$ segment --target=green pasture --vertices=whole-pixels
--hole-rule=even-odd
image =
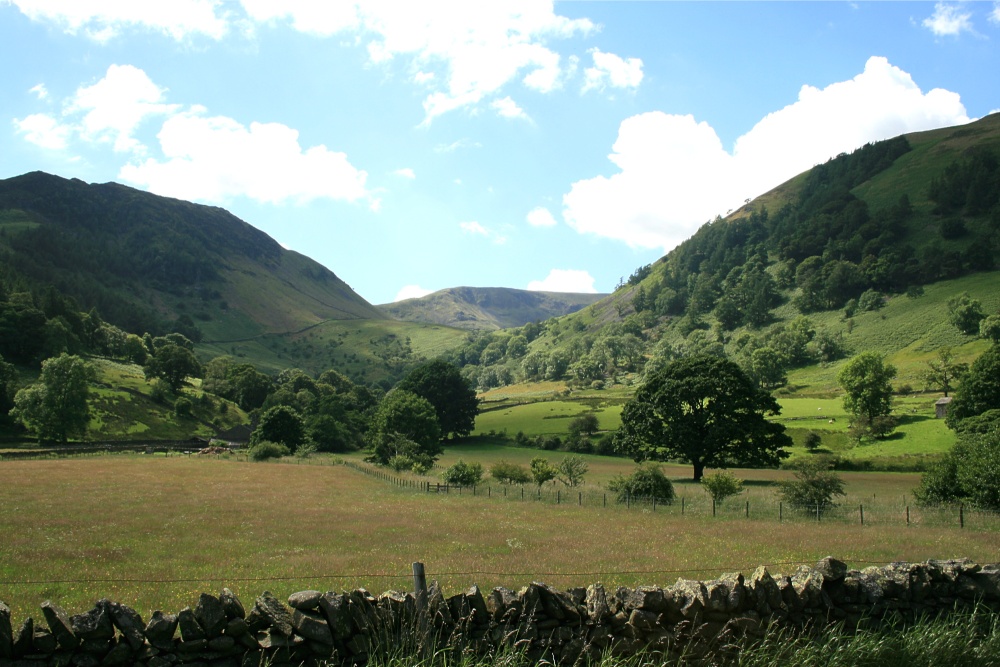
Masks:
[[[668,585],[678,578],[713,578],[726,571],[749,572],[763,563],[782,573],[832,554],[856,567],[899,560],[968,557],[984,563],[1000,560],[996,529],[970,515],[964,530],[953,521],[905,526],[896,510],[884,521],[873,508],[864,527],[850,518],[820,523],[786,514],[783,524],[763,497],[780,471],[740,471],[754,477],[746,495],[754,511],[748,520],[739,509],[743,498],[717,517],[692,511],[699,488],[678,483],[689,512],[682,516],[678,505],[657,507],[542,502],[494,493],[437,494],[394,485],[321,458],[314,462],[247,463],[223,458],[113,455],[55,460],[0,461],[0,536],[0,598],[12,607],[15,623],[37,612],[42,600],[52,600],[74,614],[89,609],[102,596],[134,606],[146,619],[154,609],[174,612],[196,603],[199,593],[231,588],[247,603],[265,589],[281,597],[301,589],[342,590],[363,586],[374,592],[410,587],[412,561],[425,562],[429,578],[439,580],[449,595],[471,585],[520,587],[535,579],[563,588],[602,581],[606,586]],[[900,495],[914,483],[915,475],[844,473],[850,487],[880,499]],[[628,461],[592,458],[595,479],[629,467]],[[497,448],[489,456],[523,457],[534,452]],[[447,455],[472,457],[476,448],[451,448]]]

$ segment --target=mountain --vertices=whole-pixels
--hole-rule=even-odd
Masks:
[[[300,330],[330,320],[379,320],[387,318],[329,270],[305,256],[285,249],[264,233],[222,209],[162,197],[114,183],[94,184],[36,172],[0,181],[0,279],[10,291],[28,291],[38,296],[51,287],[75,300],[82,311],[96,308],[105,320],[130,332],[155,334],[176,330],[207,342],[221,342]]]
[[[528,323],[566,315],[577,311],[604,298],[607,294],[585,294],[530,291],[506,288],[457,287],[441,290],[426,296],[378,306],[381,311],[398,320],[438,324],[470,330],[494,330],[522,326]]]

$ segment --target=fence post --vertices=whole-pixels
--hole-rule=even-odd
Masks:
[[[561,504],[561,490],[557,490],[557,504]]]
[[[964,504],[960,504],[959,512],[960,528],[964,528]]]
[[[656,507],[656,499],[655,494],[652,499],[652,511],[656,512],[655,511]]]
[[[630,491],[627,490],[626,499],[626,505],[628,510],[630,507],[630,502],[631,498],[630,495]]]
[[[606,507],[606,493],[604,493],[603,498],[603,507],[607,508]]]
[[[860,518],[860,522],[863,527],[864,524],[864,515],[863,504],[859,504]]]
[[[819,522],[820,520],[820,505],[821,504],[817,503],[816,508],[816,521]]]
[[[712,516],[715,517],[716,515],[716,501],[713,497],[712,504]]]
[[[414,562],[412,566],[414,581],[414,590],[417,621],[420,638],[420,648],[423,649],[426,642],[429,624],[427,609],[428,603],[428,595],[424,564],[421,562]]]
[[[909,506],[906,506],[906,525],[909,526],[910,524],[910,510]]]
[[[578,503],[581,507],[582,505],[582,492],[579,492],[579,501]]]
[[[521,499],[523,502],[524,498],[524,488],[522,484],[521,489]]]
[[[746,501],[745,513],[745,517],[748,518],[749,518],[749,501]]]
[[[783,503],[779,501],[779,522],[780,524],[783,520]]]
[[[685,499],[682,495],[681,504],[681,515],[683,516],[685,512]]]

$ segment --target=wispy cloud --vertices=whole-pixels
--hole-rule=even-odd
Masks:
[[[935,6],[933,15],[923,20],[922,25],[938,36],[957,36],[964,32],[974,33],[971,13],[964,10],[960,5],[938,2]]]

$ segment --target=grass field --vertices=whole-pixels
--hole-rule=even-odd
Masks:
[[[280,596],[305,588],[342,589],[364,586],[374,591],[408,588],[412,561],[426,562],[429,576],[453,592],[471,585],[520,587],[535,579],[563,588],[601,581],[607,585],[671,584],[678,576],[711,578],[729,570],[749,571],[762,563],[782,572],[831,554],[859,567],[871,562],[965,556],[984,562],[1000,561],[1000,542],[994,529],[854,524],[843,522],[781,524],[774,520],[716,519],[634,509],[503,501],[499,495],[426,494],[394,487],[341,466],[242,463],[215,459],[111,456],[97,458],[0,463],[0,507],[0,598],[11,606],[16,618],[37,614],[40,602],[51,598],[75,614],[103,595],[135,606],[146,618],[153,609],[176,610],[195,603],[200,592],[230,587],[247,601],[267,588]],[[913,478],[888,476],[879,488],[896,489],[908,486]],[[762,470],[762,479],[783,473]]]

